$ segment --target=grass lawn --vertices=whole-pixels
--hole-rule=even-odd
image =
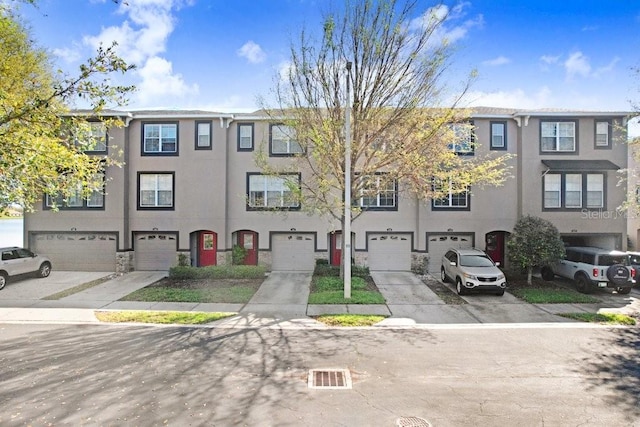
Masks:
[[[236,313],[181,312],[169,311],[111,311],[107,312],[99,311],[94,313],[98,319],[103,322],[118,323],[126,323],[130,322],[162,324],[205,324],[235,315]]]
[[[568,288],[554,281],[545,281],[537,277],[533,277],[531,286],[528,284],[525,276],[514,275],[513,273],[507,273],[508,292],[521,299],[529,303],[535,304],[574,303],[597,303],[601,301],[593,296],[580,293],[573,289]]]
[[[165,278],[153,284],[138,290],[120,299],[122,301],[167,302],[221,303],[247,303],[257,290],[264,279],[217,279],[213,278],[201,279],[181,279]]]
[[[343,282],[339,277],[329,276],[320,276],[314,275],[311,285],[311,290],[308,302],[310,304],[383,304],[386,302],[383,296],[378,290],[370,276],[362,277],[352,277],[351,288],[351,299],[344,299],[344,286]]]
[[[344,314],[342,315],[327,315],[317,316],[315,319],[320,322],[327,325],[332,326],[353,327],[371,326],[385,319],[387,316],[373,315],[364,315]]]
[[[560,314],[560,316],[585,322],[621,325],[627,325],[632,326],[637,324],[636,320],[629,316],[623,314],[605,313],[568,313],[564,314]]]

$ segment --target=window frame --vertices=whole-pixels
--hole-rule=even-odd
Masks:
[[[451,181],[449,178],[448,183],[449,190],[447,199],[449,203],[446,205],[436,205],[436,201],[444,199],[442,198],[431,198],[431,207],[432,211],[471,211],[471,197],[470,188],[467,188],[464,192],[456,193],[452,193],[452,186]],[[459,197],[463,194],[466,202],[465,206],[456,206],[452,205],[452,201],[454,197]],[[438,184],[434,178],[432,185],[433,190],[435,191]]]
[[[489,126],[489,132],[490,150],[501,151],[505,151],[508,149],[507,126],[507,121],[490,121]],[[494,145],[494,132],[493,125],[501,125],[503,130],[502,138],[503,144],[502,146],[498,146]]]
[[[274,128],[279,127],[284,127],[289,129],[293,129],[292,128],[283,123],[274,123],[270,124],[269,131],[269,153],[271,157],[293,157],[297,155],[305,154],[305,150],[299,142],[300,141],[294,141],[300,148],[300,152],[291,152],[291,145],[292,139],[288,138],[286,142],[287,146],[287,152],[274,152],[273,147],[273,132]]]
[[[448,144],[449,149],[459,156],[475,156],[475,147],[476,143],[475,128],[473,120],[468,122],[456,123],[450,123],[452,131],[454,135],[461,132],[463,129],[466,133],[466,129],[468,128],[469,134],[469,149],[464,151],[458,149],[457,147],[461,147],[467,144]],[[461,127],[464,126],[464,128],[460,129],[456,129],[457,127]]]
[[[579,133],[578,135],[579,124],[578,120],[572,119],[543,118],[539,120],[539,150],[540,154],[555,154],[559,155],[578,154],[579,142]],[[573,124],[573,150],[560,150],[559,148],[561,143],[560,140],[561,137],[559,129],[561,124],[566,124],[568,123]],[[546,150],[543,146],[543,128],[545,124],[555,124],[557,127],[555,138],[555,150]],[[551,138],[547,136],[546,138]]]
[[[608,119],[595,119],[594,122],[594,149],[599,150],[608,149],[612,149],[613,125],[612,120]],[[604,122],[607,126],[607,140],[605,145],[598,144],[598,124],[600,124]]]
[[[542,178],[542,210],[546,212],[565,212],[590,211],[597,211],[606,209],[607,203],[607,174],[601,171],[553,171],[545,174]],[[581,178],[580,199],[580,206],[567,206],[567,176],[574,176],[578,174]],[[559,182],[560,186],[559,190],[553,190],[559,192],[559,202],[558,206],[548,206],[546,199],[547,188],[546,181],[548,176],[559,177]],[[601,206],[589,206],[589,192],[601,191]],[[589,186],[589,177],[596,176],[601,177],[601,189],[595,190]]]
[[[179,121],[146,121],[141,123],[141,156],[179,156]],[[146,151],[146,139],[145,137],[147,126],[160,126],[159,130],[158,143],[160,149],[162,146],[162,126],[175,126],[176,137],[175,140],[175,151]]]
[[[171,211],[175,210],[176,185],[175,176],[175,172],[163,171],[137,171],[137,210],[158,210]],[[172,185],[171,192],[171,206],[165,206],[157,205],[149,206],[141,204],[142,200],[142,190],[141,186],[142,180],[142,176],[153,175],[159,176],[162,175],[167,176],[171,176],[171,181]],[[158,199],[157,195],[158,191],[157,184],[155,189],[156,195],[156,200]]]
[[[398,180],[394,177],[387,183],[393,186],[393,189],[380,189],[381,182],[380,177],[390,175],[385,172],[378,172],[372,175],[376,178],[375,181],[376,191],[375,196],[364,196],[364,188],[360,190],[358,197],[357,203],[360,208],[365,211],[398,211]],[[382,193],[388,193],[392,192],[393,205],[381,205],[381,201],[384,199],[388,199],[388,197],[382,197]],[[365,197],[371,199],[375,197],[376,203],[375,205],[365,205],[364,202]],[[360,179],[364,180],[368,178],[358,173]]]
[[[254,151],[255,131],[255,124],[252,122],[248,122],[244,123],[238,123],[237,128],[237,152],[249,152]],[[251,135],[250,136],[251,140],[250,141],[250,147],[242,147],[241,143],[242,135],[242,128],[246,128],[249,127]]]
[[[108,130],[104,122],[96,120],[89,120],[88,122],[91,128],[91,136],[93,137],[94,126],[100,125],[104,131],[102,136],[101,136],[100,140],[96,139],[96,147],[90,150],[83,151],[84,153],[89,154],[108,154],[108,141],[109,139]],[[104,145],[104,149],[98,149],[96,148],[102,144]]]
[[[298,201],[296,206],[268,206],[268,197],[266,185],[266,180],[264,190],[263,199],[265,203],[263,206],[252,205],[251,202],[252,197],[251,196],[252,191],[251,184],[251,177],[255,176],[274,177],[297,176],[298,188],[301,189],[301,173],[291,172],[287,172],[274,175],[265,174],[258,172],[247,172],[246,183],[246,211],[299,211],[301,208],[301,203]]]
[[[211,120],[195,120],[194,143],[194,150],[212,150],[212,145],[213,139],[212,134],[213,128]],[[200,145],[200,125],[208,125],[208,145]]]
[[[65,203],[60,196],[55,202],[60,202],[55,204],[55,209],[60,210],[90,210],[94,211],[99,210],[105,210],[106,200],[105,188],[106,182],[106,171],[102,171],[101,175],[102,181],[102,186],[101,190],[94,190],[89,196],[84,198],[78,195],[83,191],[79,186],[76,190],[76,198],[81,201],[81,204],[71,205]],[[49,194],[45,194],[43,198],[43,210],[54,210],[54,202]],[[89,202],[92,196],[97,192],[101,193],[102,201],[101,205],[92,206]]]

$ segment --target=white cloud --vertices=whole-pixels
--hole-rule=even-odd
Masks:
[[[260,46],[251,40],[244,44],[241,48],[237,50],[237,55],[246,58],[251,64],[257,64],[262,62],[266,59],[266,55]]]
[[[616,56],[606,65],[597,69],[594,74],[597,77],[599,77],[614,70],[614,69],[616,65],[620,60],[620,58]]]
[[[57,48],[53,49],[53,54],[68,63],[74,63],[82,58],[82,52],[76,47],[71,48]]]
[[[526,93],[523,89],[518,88],[511,91],[497,91],[493,92],[473,91],[466,94],[464,98],[466,104],[470,106],[488,106],[500,108],[510,108],[527,109],[546,108],[550,106],[552,96],[552,92],[548,87],[544,86],[535,93],[531,94]]]
[[[156,102],[161,102],[169,98],[182,98],[193,95],[198,94],[199,88],[197,84],[189,85],[185,82],[181,74],[173,74],[172,63],[163,58],[154,56],[148,59],[144,65],[138,72],[142,80],[138,87],[139,90],[137,94],[138,100],[145,105]]]
[[[589,58],[585,56],[582,52],[578,51],[571,54],[568,59],[564,62],[564,66],[566,71],[566,76],[568,80],[572,80],[575,76],[589,77],[591,70],[591,66],[589,62]]]
[[[481,28],[484,24],[484,17],[480,14],[470,19],[460,22],[467,14],[466,9],[470,6],[470,2],[462,2],[450,9],[448,6],[442,4],[430,8],[419,17],[412,20],[409,27],[410,29],[427,28],[434,26],[437,27],[432,36],[434,42],[440,42],[445,41],[452,44],[467,36],[468,31],[476,27]]]
[[[560,55],[554,56],[548,55],[544,55],[539,59],[543,62],[550,65],[553,64],[557,63],[560,59],[561,56]]]
[[[511,62],[512,61],[508,58],[504,56],[498,56],[498,57],[488,60],[482,62],[483,65],[494,66],[498,66],[507,64]]]

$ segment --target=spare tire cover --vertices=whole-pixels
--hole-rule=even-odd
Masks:
[[[616,264],[609,267],[607,271],[606,275],[610,282],[616,285],[624,285],[628,284],[630,276],[629,269],[625,266],[621,264]]]

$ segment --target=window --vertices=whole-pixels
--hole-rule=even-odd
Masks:
[[[473,123],[456,123],[451,125],[451,128],[453,132],[454,142],[449,144],[449,148],[457,154],[462,155],[474,155]]]
[[[606,121],[595,121],[595,148],[611,148],[610,141],[610,131],[611,127],[610,122]]]
[[[107,151],[107,137],[106,126],[101,122],[88,122],[88,126],[83,126],[75,131],[78,133],[74,133],[75,144],[83,151],[89,153],[103,153]]]
[[[45,208],[49,209],[53,208],[62,209],[100,209],[104,207],[104,185],[100,188],[92,190],[88,197],[83,197],[83,189],[80,184],[72,193],[65,198],[65,197],[61,195],[56,197],[49,195],[45,195]],[[104,172],[94,178],[98,181],[102,181],[104,184]]]
[[[570,209],[578,209],[583,208],[594,209],[603,208],[605,204],[604,187],[604,174],[598,173],[549,173],[544,176],[544,209],[557,209],[561,208]]]
[[[382,209],[391,209],[396,207],[396,197],[397,189],[396,180],[388,177],[386,174],[378,174],[373,176],[363,177],[363,184],[360,193],[360,206],[364,208],[373,209],[377,208]]]
[[[506,127],[506,122],[490,122],[490,150],[507,150]]]
[[[150,123],[145,123],[143,126],[143,154],[166,155],[176,155],[178,151],[178,123],[164,123],[160,124]]]
[[[294,190],[299,188],[300,182],[300,174],[289,174],[277,176],[272,176],[257,174],[248,174],[248,208],[257,210],[262,209],[292,209],[299,208],[299,203],[295,196]]]
[[[469,193],[468,189],[461,192],[454,191],[451,180],[444,182],[441,180],[434,179],[433,190],[437,193],[441,194],[441,197],[432,199],[432,208],[436,210],[470,210]]]
[[[196,121],[196,142],[195,150],[204,149],[211,149],[212,147],[211,125],[211,121]]]
[[[139,173],[138,178],[139,197],[138,208],[154,208],[169,209],[174,207],[174,173]]]
[[[576,152],[576,133],[575,131],[576,123],[572,121],[556,122],[542,121],[540,130],[541,138],[541,151],[546,152]]]
[[[301,153],[303,152],[302,147],[294,137],[294,129],[284,125],[271,125],[270,134],[270,151],[272,155],[291,155]]]
[[[238,147],[238,151],[252,151],[254,147],[253,148],[254,130],[254,123],[246,123],[244,124],[238,124],[238,142],[237,140]]]

